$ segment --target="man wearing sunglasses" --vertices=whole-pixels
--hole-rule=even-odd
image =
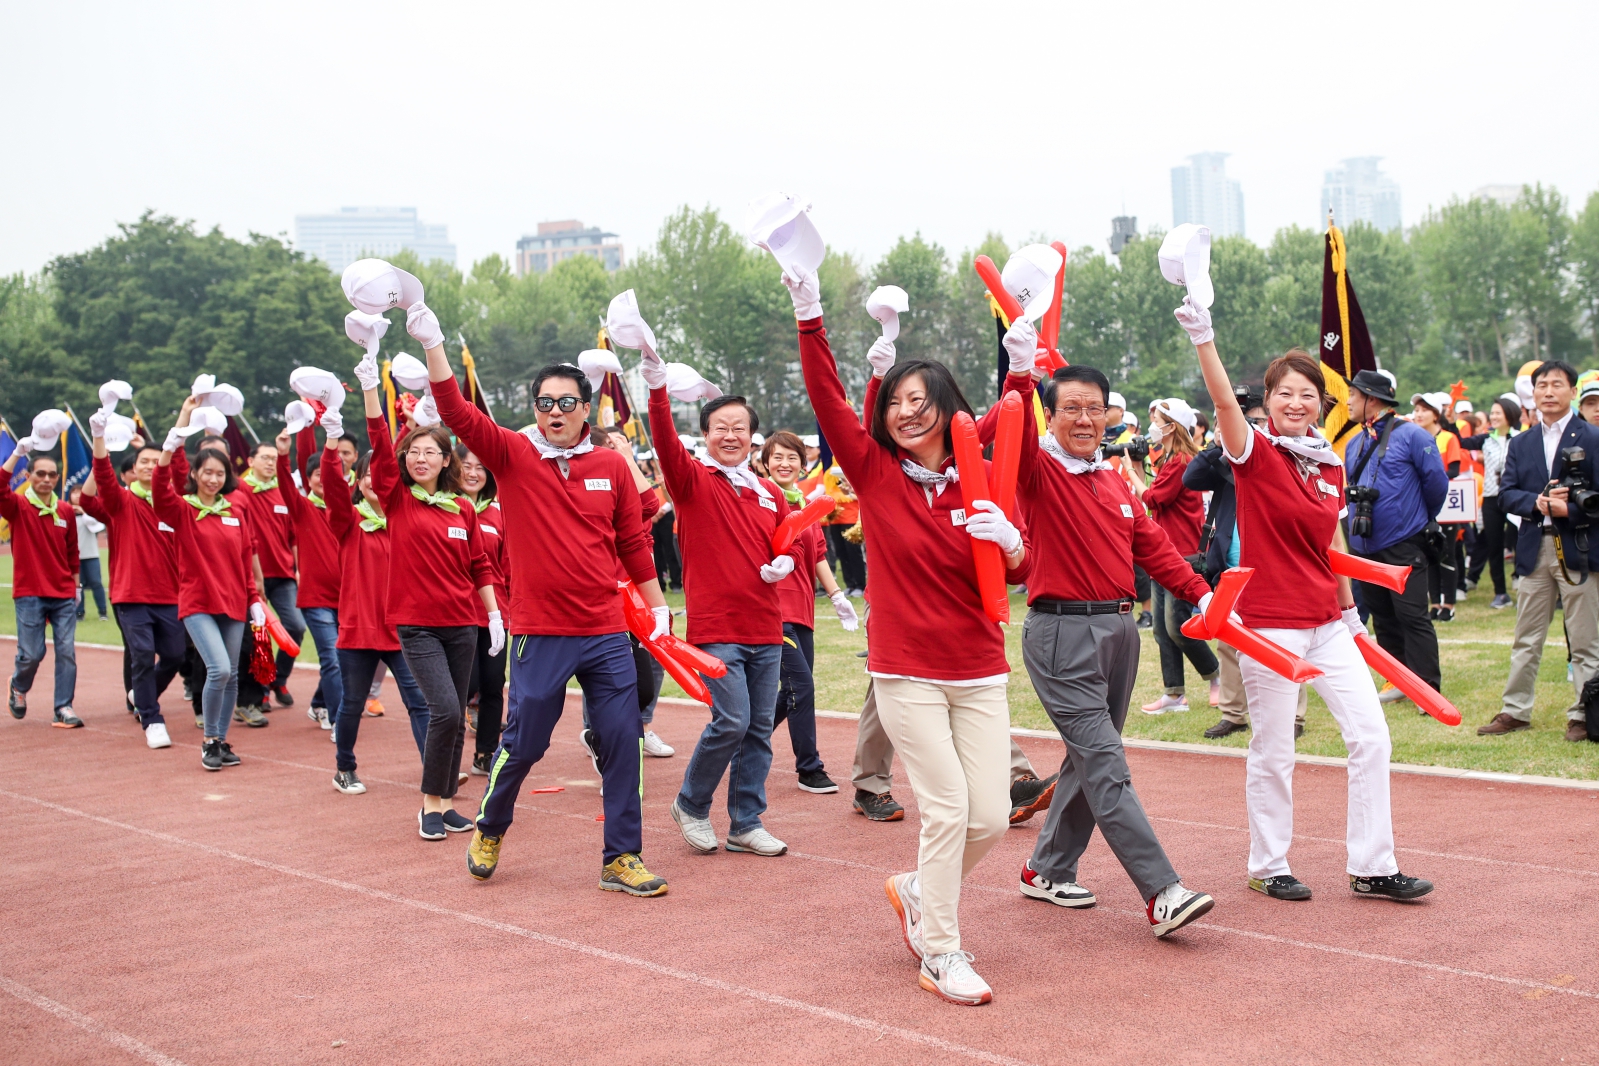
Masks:
[[[592,385],[579,367],[567,363],[545,366],[532,381],[537,423],[520,432],[501,427],[463,398],[448,361],[436,316],[420,301],[409,309],[408,331],[425,348],[433,395],[440,417],[495,477],[510,562],[508,624],[510,682],[506,724],[495,754],[467,858],[468,874],[482,881],[492,875],[524,776],[544,755],[566,702],[566,682],[575,676],[583,691],[600,754],[604,812],[604,842],[600,889],[654,897],[667,892],[667,882],[642,864],[641,771],[643,732],[634,661],[617,589],[617,573],[626,572],[655,614],[654,636],[670,630],[670,614],[656,578],[652,544],[630,468],[622,455],[607,447],[596,447],[590,436]]]
[[[80,728],[84,723],[72,712],[77,671],[75,657],[76,586],[79,562],[75,516],[70,504],[57,493],[60,466],[52,456],[43,453],[31,460],[28,478],[21,494],[0,489],[0,517],[9,522],[12,532],[13,586],[18,638],[15,669],[8,688],[8,705],[13,718],[22,719],[27,711],[26,698],[44,656],[46,623],[53,631],[55,657],[54,725],[64,728]],[[0,467],[0,474],[7,484],[18,462],[41,443],[30,436],[22,438]]]

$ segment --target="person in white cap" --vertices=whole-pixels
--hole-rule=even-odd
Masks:
[[[13,675],[8,686],[8,706],[14,719],[26,716],[26,698],[45,653],[45,625],[52,629],[55,655],[54,680],[54,725],[73,729],[84,725],[73,709],[77,671],[75,655],[76,593],[79,559],[75,518],[71,505],[58,495],[59,462],[47,452],[30,459],[27,481],[20,493],[0,490],[0,515],[11,527],[13,583],[18,639]],[[55,442],[26,434],[0,466],[0,476],[7,485],[19,461],[28,457],[30,451],[54,446]]]
[[[1395,858],[1389,788],[1390,735],[1375,686],[1354,638],[1367,632],[1359,617],[1349,579],[1333,574],[1327,549],[1346,550],[1339,521],[1346,516],[1343,461],[1316,428],[1327,399],[1320,362],[1301,350],[1293,349],[1269,363],[1264,378],[1268,426],[1264,431],[1248,424],[1217,350],[1210,313],[1188,298],[1174,314],[1193,344],[1216,413],[1218,435],[1235,474],[1241,565],[1256,572],[1235,605],[1243,624],[1324,671],[1310,683],[1327,703],[1348,749],[1347,873],[1354,894],[1410,900],[1432,892],[1432,883],[1402,874]],[[1246,766],[1246,800],[1251,834],[1249,886],[1275,899],[1309,901],[1312,889],[1291,874],[1288,857],[1293,831],[1294,712],[1300,686],[1246,655],[1239,655],[1253,729]]]

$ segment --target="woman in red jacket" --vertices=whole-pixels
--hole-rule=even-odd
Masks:
[[[499,744],[503,721],[504,695],[507,667],[507,653],[503,647],[496,653],[490,653],[492,638],[485,609],[479,609],[477,647],[470,692],[477,705],[473,728],[476,738],[470,774],[487,777],[493,754]],[[493,568],[496,604],[509,604],[509,561],[503,514],[497,499],[497,487],[494,476],[465,444],[458,443],[454,450],[462,473],[461,494],[473,502],[488,559]]]
[[[1204,509],[1201,494],[1185,488],[1181,475],[1199,449],[1191,435],[1197,424],[1195,411],[1180,398],[1157,401],[1150,409],[1150,435],[1162,443],[1162,456],[1154,481],[1141,491],[1141,497],[1155,523],[1162,528],[1179,554],[1190,557],[1200,551],[1199,541]],[[1141,708],[1147,714],[1177,713],[1191,709],[1186,698],[1183,659],[1185,655],[1210,687],[1210,703],[1219,701],[1219,663],[1208,643],[1181,634],[1180,627],[1192,614],[1195,606],[1183,601],[1158,583],[1154,583],[1153,628],[1161,662],[1165,695]]]
[[[320,705],[315,697],[308,704],[307,716],[325,730],[330,730],[343,698],[337,646],[340,575],[339,545],[329,525],[325,495],[330,489],[335,495],[347,491],[341,480],[328,483],[322,479],[322,460],[320,456],[301,457],[305,462],[306,495],[295,489],[290,453],[291,435],[286,430],[275,439],[277,491],[288,513],[298,571],[294,603],[314,641],[318,656]],[[340,414],[335,408],[322,418],[330,447],[335,449],[343,431]]]
[[[997,543],[1004,556],[1008,584],[1023,583],[1031,567],[1024,535],[989,501],[979,501],[973,514],[964,509],[952,453],[951,418],[971,409],[946,366],[932,361],[909,361],[888,371],[877,392],[867,431],[846,397],[823,326],[817,277],[784,275],[795,305],[802,370],[820,428],[860,499],[872,576],[867,668],[873,679],[879,719],[906,767],[922,816],[918,871],[890,877],[885,889],[900,918],[907,946],[921,962],[920,986],[954,1003],[977,1004],[992,1001],[992,991],[970,966],[972,955],[962,950],[957,914],[962,879],[1004,834],[1009,815],[1010,724],[1006,689],[1009,670],[1002,631],[983,612],[971,538]]]
[[[412,428],[396,446],[390,439],[378,392],[379,377],[374,353],[369,350],[355,370],[362,388],[371,449],[369,472],[374,492],[382,503],[392,542],[385,618],[395,626],[408,665],[429,706],[429,725],[423,753],[422,808],[418,813],[419,835],[428,840],[444,839],[446,832],[470,832],[475,823],[452,809],[465,737],[464,711],[478,646],[477,600],[484,606],[491,635],[490,654],[498,654],[504,648],[504,630],[493,584],[494,576],[472,501],[460,494],[460,468],[449,433],[440,426]]]
[[[198,401],[192,397],[185,399],[178,424],[167,436],[151,491],[157,517],[175,530],[179,585],[178,613],[207,670],[201,699],[205,723],[201,765],[210,772],[241,762],[226,740],[238,687],[240,652],[248,622],[263,625],[266,618],[253,582],[253,543],[248,521],[238,516],[228,496],[237,489],[237,480],[227,456],[209,447],[198,452],[192,468],[185,473],[186,464],[173,464],[173,453],[181,449],[185,437],[181,432]]]

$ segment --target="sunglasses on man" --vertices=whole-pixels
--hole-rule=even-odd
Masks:
[[[558,406],[563,413],[569,413],[575,410],[582,402],[579,397],[568,395],[557,398],[546,396],[540,396],[535,401],[536,408],[541,412],[548,412]]]

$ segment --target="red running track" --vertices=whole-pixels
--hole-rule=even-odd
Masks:
[[[0,900],[0,1061],[16,1063],[728,1063],[894,1063],[1591,1062],[1599,1060],[1599,931],[1591,902],[1599,888],[1599,796],[1593,793],[1396,774],[1393,801],[1402,868],[1438,882],[1434,896],[1412,905],[1351,897],[1343,874],[1343,771],[1300,766],[1295,870],[1318,894],[1309,905],[1276,902],[1246,890],[1242,760],[1132,750],[1133,777],[1184,880],[1219,900],[1208,919],[1164,942],[1153,939],[1132,885],[1097,838],[1079,875],[1102,899],[1099,908],[1073,913],[1020,897],[1014,883],[1036,829],[1016,827],[967,881],[962,936],[997,995],[987,1008],[952,1007],[921,991],[880,885],[915,862],[916,821],[874,825],[849,812],[849,792],[819,797],[796,790],[787,739],[778,739],[767,825],[794,849],[784,858],[691,853],[666,814],[704,712],[664,706],[655,725],[679,755],[646,762],[645,858],[673,887],[659,900],[599,892],[598,784],[577,741],[575,707],[526,789],[563,783],[566,792],[524,796],[493,881],[477,884],[464,871],[464,837],[426,843],[415,834],[419,764],[406,722],[396,714],[364,721],[358,753],[368,794],[349,798],[331,789],[332,746],[299,707],[273,712],[271,728],[231,732],[244,766],[212,775],[199,768],[198,735],[183,712],[170,717],[174,748],[152,753],[120,703],[116,654],[83,649],[78,707],[88,729],[54,730],[38,709],[21,723],[0,715]],[[854,722],[821,719],[821,749],[835,778],[848,777]],[[1039,767],[1059,759],[1058,744],[1022,739]],[[481,795],[481,777],[463,788],[463,807]],[[33,702],[48,704],[48,662]],[[312,678],[296,675],[302,703]]]

